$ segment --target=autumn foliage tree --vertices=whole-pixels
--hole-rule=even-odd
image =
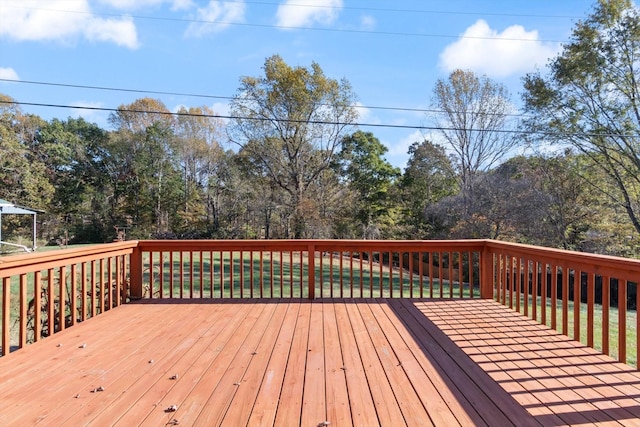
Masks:
[[[308,67],[290,67],[278,54],[266,59],[263,69],[265,75],[258,77],[243,77],[238,91],[231,104],[231,111],[234,119],[229,128],[229,138],[239,146],[273,184],[286,194],[286,204],[291,222],[291,235],[297,239],[305,236],[305,212],[309,209],[316,209],[319,205],[312,195],[322,173],[332,166],[341,143],[356,119],[355,96],[349,83],[344,79],[340,81],[326,77],[317,62]]]

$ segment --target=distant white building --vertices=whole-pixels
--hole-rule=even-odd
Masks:
[[[27,252],[36,251],[36,225],[37,211],[18,206],[0,198],[0,247],[4,245],[16,247],[24,249]],[[31,248],[21,245],[5,242],[2,239],[2,219],[3,215],[32,215],[33,219],[32,226],[32,244]]]

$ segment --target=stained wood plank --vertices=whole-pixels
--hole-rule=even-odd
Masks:
[[[200,333],[194,335],[195,342],[184,341],[180,343],[170,341],[158,342],[159,346],[165,346],[171,350],[168,356],[159,360],[155,360],[153,364],[153,374],[148,381],[138,381],[103,410],[93,421],[97,425],[119,422],[125,424],[139,421],[144,419],[157,408],[157,404],[175,387],[179,388],[188,382],[189,377],[203,370],[197,366],[199,361],[206,361],[208,367],[215,355],[220,352],[219,347],[224,344],[235,330],[234,325],[241,321],[251,304],[247,304],[247,308],[239,311],[234,304],[221,304],[210,308],[204,313],[200,313],[196,317],[194,312],[190,317],[194,317],[198,323],[203,325]],[[212,322],[205,321],[215,315],[216,321]],[[130,398],[134,396],[139,398]]]
[[[299,426],[302,407],[304,385],[308,347],[311,310],[312,303],[302,303],[299,311],[292,343],[286,370],[283,382],[280,398],[281,403],[278,408],[274,425],[281,426]]]
[[[368,304],[359,304],[360,314],[367,329],[373,346],[395,396],[406,423],[410,426],[433,426],[433,423],[412,386],[402,365],[396,355],[394,349],[385,335],[385,332],[391,335],[392,331],[387,331],[383,332],[376,318],[372,314]]]
[[[323,323],[323,304],[311,304],[311,313],[304,383],[302,411],[300,418],[300,426],[317,426],[327,422],[326,405],[325,371],[324,356],[325,347]]]
[[[374,346],[369,336],[365,323],[360,314],[357,305],[353,303],[347,303],[346,307],[351,323],[356,344],[361,357],[370,392],[376,408],[379,421],[381,426],[394,426],[407,425],[399,405],[387,378]]]
[[[281,330],[287,319],[292,319],[287,314],[295,311],[285,300],[277,305],[267,328],[259,343],[252,352],[250,362],[242,378],[228,410],[225,414],[221,424],[224,425],[247,425],[250,416],[255,404],[260,387],[265,375],[272,353],[274,349]]]
[[[130,396],[151,395],[147,394],[160,379],[169,382],[166,372],[182,355],[198,343],[200,335],[205,334],[212,327],[201,322],[202,318],[208,310],[207,305],[195,304],[189,308],[190,316],[170,321],[171,312],[155,317],[148,316],[153,325],[163,322],[169,323],[167,329],[161,333],[146,334],[149,341],[137,351],[126,357],[120,358],[118,364],[108,370],[109,374],[104,376],[106,381],[93,387],[103,387],[104,391],[91,393],[86,390],[78,395],[78,408],[66,408],[66,405],[58,407],[54,413],[47,417],[47,422],[59,425],[86,425],[92,423],[96,425],[113,424],[139,402]],[[102,366],[108,366],[109,359]],[[124,395],[121,390],[128,390]],[[139,415],[136,420],[144,418]],[[100,366],[99,361],[95,366]],[[72,398],[67,402],[73,402]]]
[[[350,412],[352,416],[352,421],[354,426],[364,427],[368,426],[381,425],[378,419],[376,406],[375,406],[370,389],[371,385],[368,383],[362,359],[358,349],[350,319],[344,303],[335,303],[335,313],[342,352],[348,392],[349,396]]]
[[[294,332],[296,329],[298,314],[300,309],[300,302],[290,303],[289,309],[285,318],[264,374],[263,379],[257,394],[255,403],[251,411],[249,419],[247,423],[248,426],[268,426],[274,424],[275,419],[289,356],[291,352]]]
[[[383,330],[396,332],[386,334],[390,344],[418,397],[426,409],[429,416],[435,425],[453,426],[458,425],[471,426],[475,425],[470,417],[466,416],[464,409],[458,402],[453,394],[449,392],[441,377],[433,365],[419,348],[413,337],[406,333],[406,329],[402,327],[402,322],[386,303],[386,301],[379,300],[369,305],[373,314],[380,324]]]
[[[323,310],[324,339],[326,344],[324,347],[325,361],[326,407],[326,420],[333,425],[345,426],[347,427],[352,425],[352,420],[346,378],[346,371],[341,349],[342,347],[338,330],[337,320],[334,303],[322,304]]]

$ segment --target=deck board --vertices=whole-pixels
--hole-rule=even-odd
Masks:
[[[612,426],[640,425],[640,374],[631,367],[619,363],[491,301],[454,299],[435,300],[365,299],[271,300],[246,299],[242,300],[164,300],[125,304],[0,359],[0,425],[164,425],[177,421],[181,426],[196,425],[304,426],[495,425],[557,426],[570,424]],[[101,385],[105,391],[90,392]],[[165,410],[175,404],[176,412]]]

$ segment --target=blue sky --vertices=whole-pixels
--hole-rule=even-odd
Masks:
[[[17,82],[0,81],[0,92],[20,102],[30,103],[115,108],[147,95],[162,100],[169,109],[205,105],[224,115],[228,112],[228,98],[236,94],[241,76],[260,76],[265,58],[279,53],[289,65],[309,66],[315,60],[330,78],[347,78],[358,97],[362,123],[410,127],[360,127],[375,134],[389,149],[386,158],[396,166],[405,166],[408,145],[426,136],[437,141],[437,136],[410,126],[429,126],[430,120],[425,112],[378,108],[429,109],[434,83],[457,68],[473,70],[507,86],[517,111],[522,75],[543,67],[568,39],[575,23],[589,14],[595,1],[582,0],[488,1],[450,0],[446,2],[422,0],[311,0],[218,1],[192,0],[0,0],[0,78]],[[22,106],[23,111],[49,119],[81,116],[108,129],[108,111]],[[59,84],[125,89],[121,91],[66,87]],[[172,93],[137,93],[132,90]]]

